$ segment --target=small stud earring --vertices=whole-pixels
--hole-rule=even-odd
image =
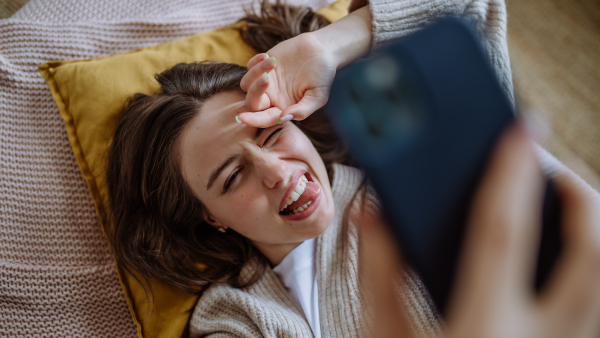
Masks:
[[[217,230],[222,233],[225,233],[226,231],[224,227],[219,227]]]

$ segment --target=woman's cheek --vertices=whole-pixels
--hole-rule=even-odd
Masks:
[[[230,221],[231,227],[241,234],[247,236],[247,233],[252,230],[252,226],[259,217],[257,210],[256,201],[258,200],[258,196],[251,192],[244,192],[237,195],[235,198],[230,200],[230,207],[224,211],[229,214],[226,216]]]
[[[277,144],[278,148],[284,155],[292,157],[300,157],[307,152],[309,148],[313,148],[312,144],[304,134],[299,130],[295,131],[289,131],[282,135]]]
[[[293,146],[300,137],[305,136],[301,131],[294,126],[290,126],[282,132],[278,140],[277,139],[277,143],[282,143],[287,145],[285,146]]]
[[[237,212],[233,213],[237,216],[246,217],[252,213],[253,207],[253,200],[257,197],[250,193],[243,193],[238,195],[236,199],[232,203],[232,208]]]

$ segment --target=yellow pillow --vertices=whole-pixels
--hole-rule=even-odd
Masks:
[[[87,60],[57,61],[43,64],[38,67],[50,88],[55,101],[65,122],[67,133],[79,167],[91,194],[103,231],[107,220],[107,192],[104,179],[106,153],[120,112],[128,98],[137,92],[151,94],[160,88],[153,76],[180,62],[186,63],[204,60],[217,60],[244,65],[256,52],[243,42],[235,28],[238,23],[210,32],[202,33],[178,40],[121,54]],[[196,295],[188,294],[155,280],[148,280],[154,293],[154,300],[149,300],[140,282],[117,266],[119,280],[124,290],[134,322],[138,326],[138,337],[180,337],[185,328],[197,299]],[[346,15],[350,0],[339,0],[317,12],[333,22]],[[154,304],[151,311],[147,312],[149,302]]]

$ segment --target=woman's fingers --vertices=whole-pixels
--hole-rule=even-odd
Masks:
[[[540,302],[540,307],[545,316],[553,320],[554,326],[554,334],[573,337],[599,337],[600,329],[600,198],[598,193],[572,172],[568,171],[553,180],[561,197],[563,217],[562,221],[564,240],[563,253],[554,271],[551,279],[543,292]]]
[[[260,77],[266,73],[268,73],[274,69],[277,63],[274,57],[270,57],[266,59],[258,62],[256,65],[249,69],[247,73],[243,77],[240,83],[241,89],[247,92],[250,88],[253,83],[257,81]]]
[[[245,112],[238,115],[238,119],[243,123],[249,126],[260,128],[267,128],[279,123],[284,122],[280,117],[281,111],[278,107],[273,107],[268,109],[256,112]]]
[[[489,315],[505,302],[525,301],[532,281],[540,229],[540,214],[543,191],[543,176],[537,164],[535,154],[529,137],[520,125],[512,125],[502,136],[495,150],[472,203],[460,268],[455,285],[453,312],[469,316]]]
[[[251,69],[253,67],[261,61],[265,60],[270,57],[269,56],[267,53],[259,53],[250,59],[247,64],[247,69]]]
[[[249,89],[246,96],[245,105],[249,110],[254,111],[261,111],[271,107],[271,101],[269,97],[265,94],[269,86],[270,79],[267,73],[263,73],[259,78],[259,79],[252,84]]]

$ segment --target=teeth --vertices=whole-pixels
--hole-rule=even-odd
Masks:
[[[294,190],[288,199],[288,203],[291,199],[292,202],[297,201],[300,196],[301,196],[305,189],[306,183],[307,181],[305,176],[303,175],[294,189]]]
[[[303,175],[299,180],[297,185],[294,189],[294,190],[288,198],[285,205],[281,210],[282,211],[289,206],[289,205],[298,200],[305,190],[306,184],[308,182],[307,178]],[[300,208],[294,209],[295,213],[302,211],[311,203],[310,201],[300,207],[303,207],[303,209],[299,211],[296,211]]]
[[[303,205],[293,210],[292,211],[293,214],[296,214],[305,210],[310,204],[311,206],[312,201],[309,201]]]
[[[293,201],[297,201],[299,199],[300,195],[297,193],[295,192],[297,191],[293,191],[290,196],[291,196],[291,197]]]

